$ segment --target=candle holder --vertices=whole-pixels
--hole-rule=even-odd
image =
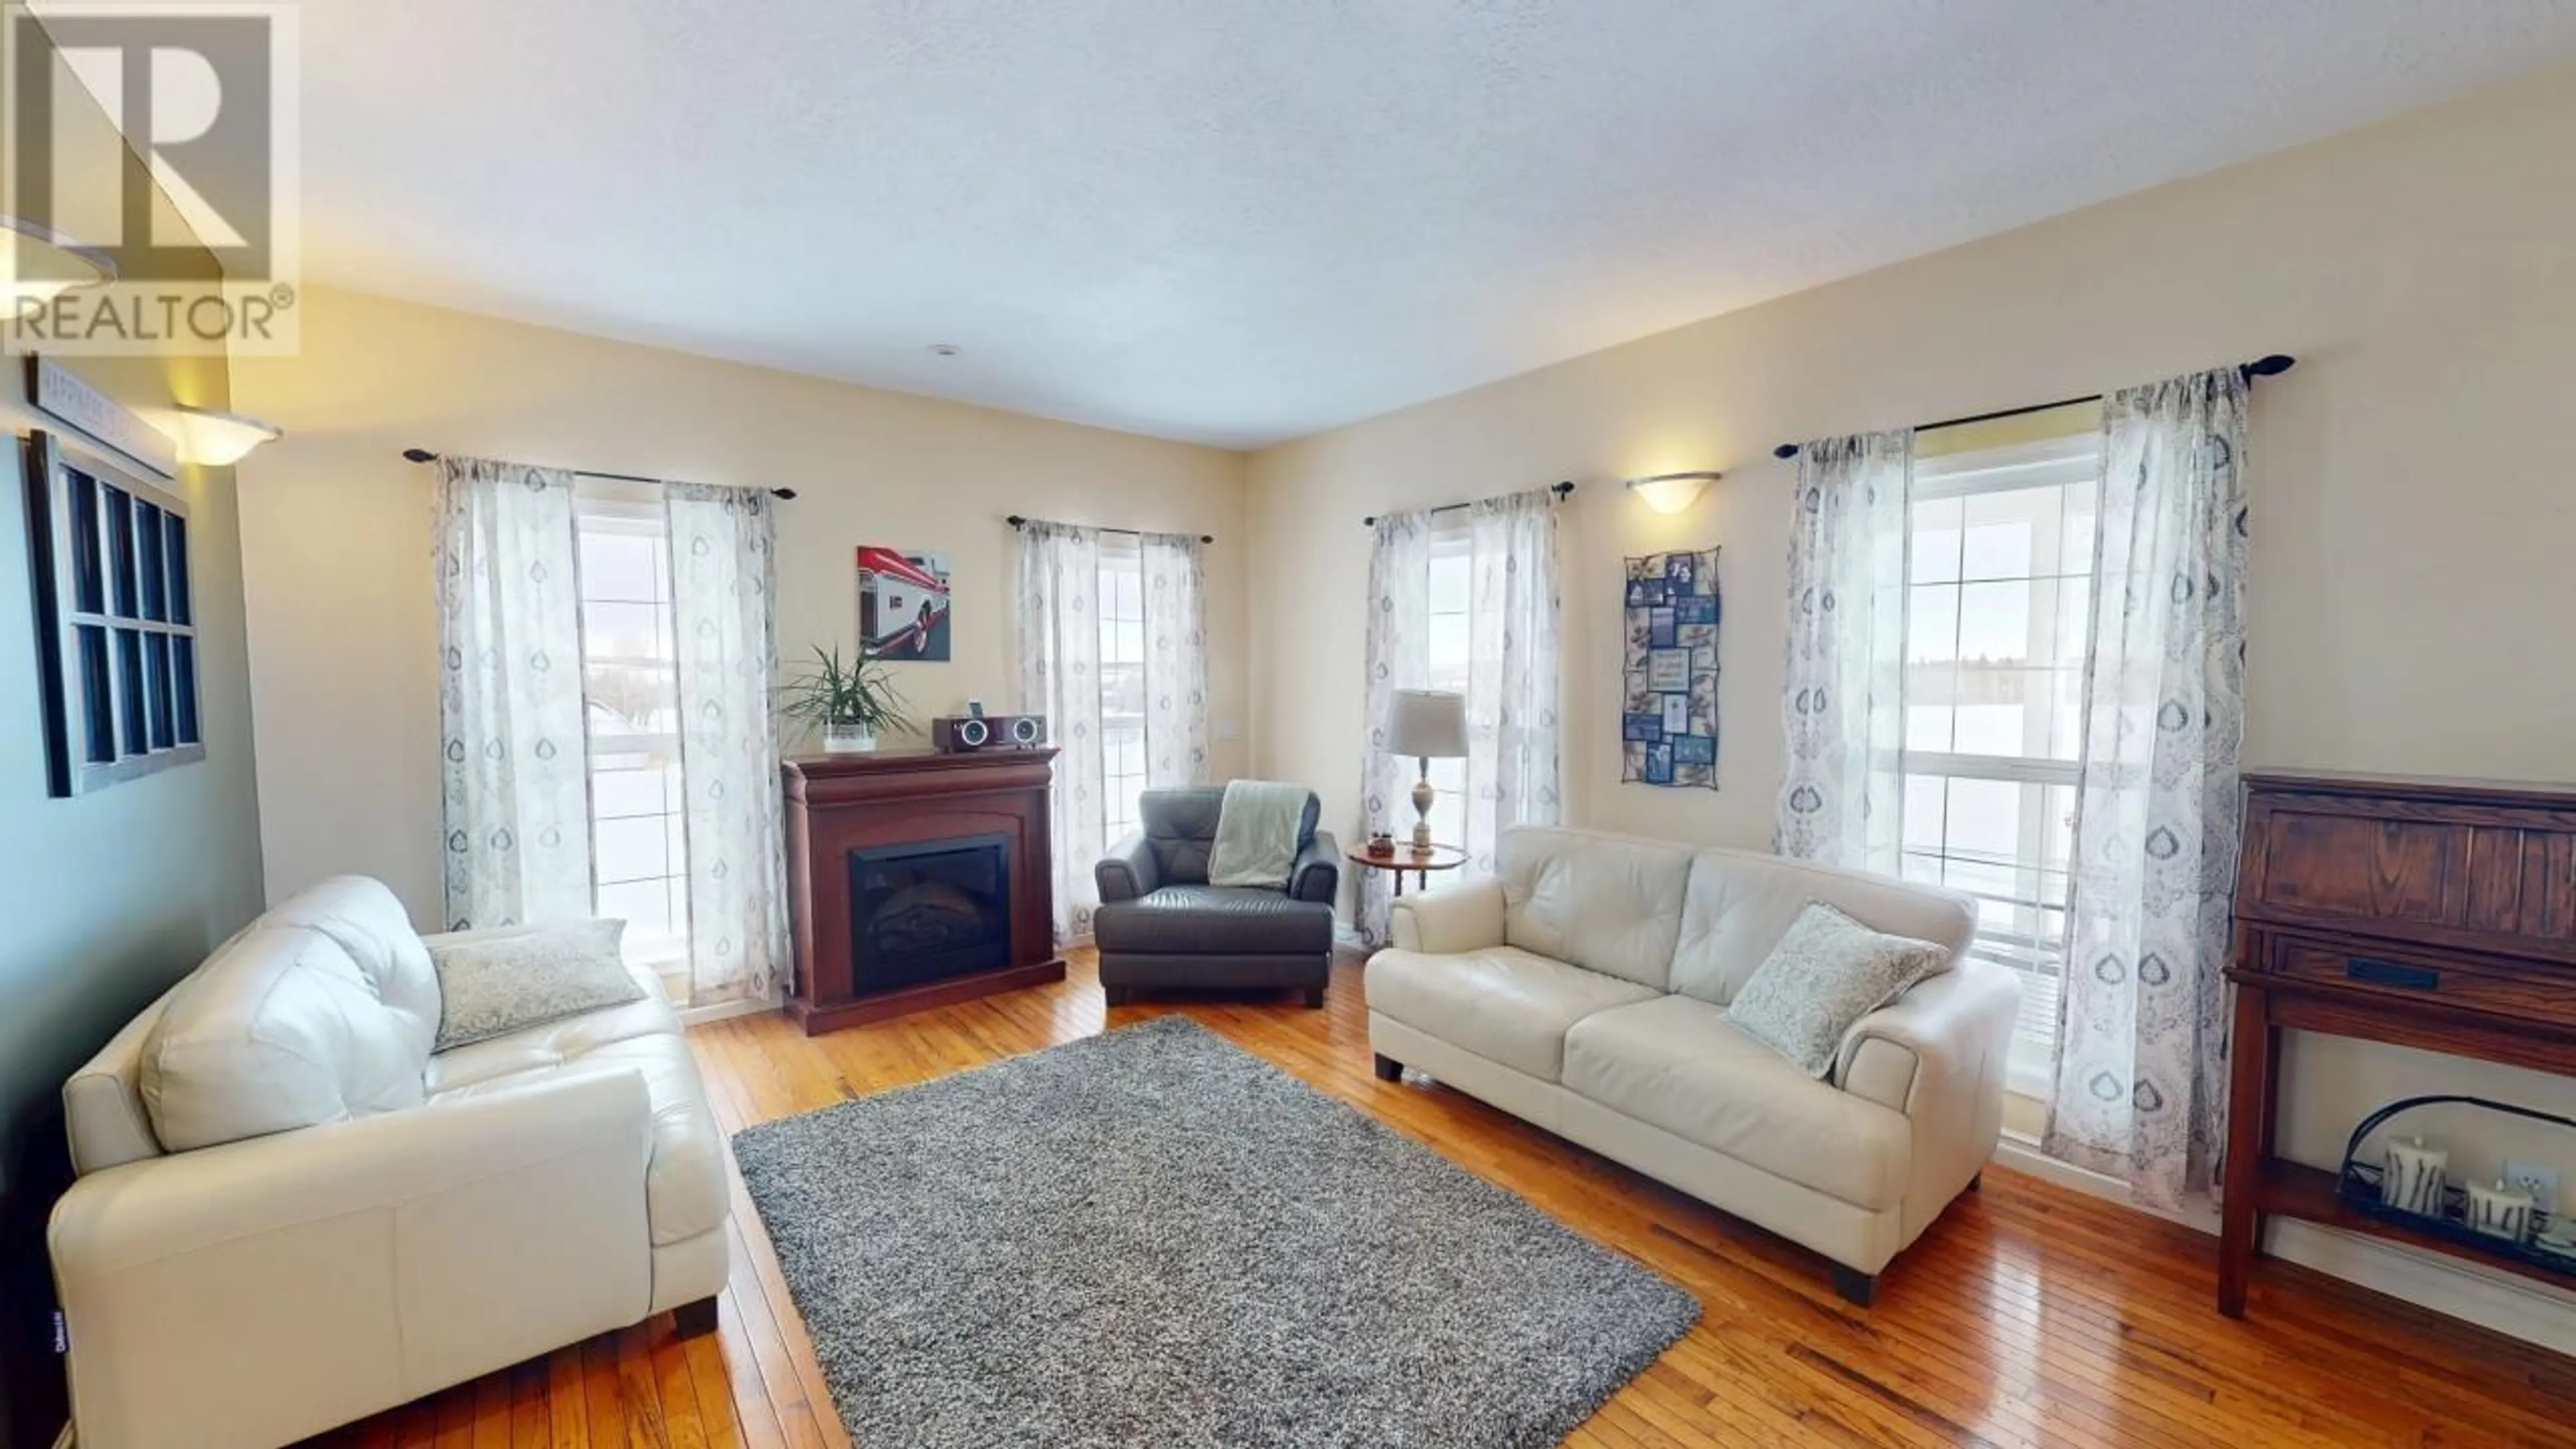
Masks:
[[[2529,1196],[2502,1183],[2452,1186],[2442,1179],[2449,1155],[2416,1137],[2388,1142],[2382,1164],[2358,1160],[2365,1142],[2392,1118],[2404,1112],[2435,1105],[2456,1104],[2576,1130],[2576,1119],[2517,1105],[2464,1095],[2429,1095],[2396,1100],[2362,1120],[2349,1139],[2337,1182],[2337,1196],[2348,1209],[2496,1257],[2540,1267],[2576,1280],[2576,1214],[2541,1214]],[[2428,1181],[2438,1185],[2429,1204],[2422,1192]]]
[[[2391,1140],[2385,1148],[2385,1164],[2380,1183],[2380,1199],[2386,1206],[2424,1216],[2441,1216],[2445,1199],[2448,1152],[2426,1144],[2421,1137]]]
[[[2499,1179],[2495,1184],[2471,1183],[2467,1189],[2469,1226],[2483,1234],[2517,1244],[2523,1243],[2531,1231],[2534,1203],[2531,1196]]]

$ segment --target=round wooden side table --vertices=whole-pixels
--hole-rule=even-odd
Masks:
[[[1346,858],[1354,864],[1394,873],[1393,894],[1403,895],[1405,873],[1412,872],[1419,876],[1418,889],[1428,889],[1428,876],[1431,872],[1454,870],[1464,865],[1467,858],[1464,851],[1451,847],[1434,845],[1428,852],[1418,852],[1408,844],[1400,844],[1390,856],[1372,856],[1362,847],[1346,848]]]

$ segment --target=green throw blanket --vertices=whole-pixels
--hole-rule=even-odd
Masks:
[[[1208,880],[1212,886],[1281,888],[1286,885],[1298,852],[1300,826],[1309,790],[1303,785],[1239,779],[1227,784],[1208,866]]]

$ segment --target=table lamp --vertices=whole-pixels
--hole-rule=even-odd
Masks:
[[[1465,758],[1468,753],[1463,695],[1447,691],[1402,689],[1394,691],[1389,722],[1387,748],[1391,754],[1416,757],[1421,774],[1410,795],[1418,816],[1412,841],[1415,852],[1428,852],[1433,845],[1428,818],[1436,793],[1428,778],[1429,761],[1434,758]]]

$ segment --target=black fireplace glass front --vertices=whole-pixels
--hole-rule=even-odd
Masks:
[[[861,995],[1004,967],[1010,964],[1010,836],[992,834],[851,850],[847,854],[854,986]]]

